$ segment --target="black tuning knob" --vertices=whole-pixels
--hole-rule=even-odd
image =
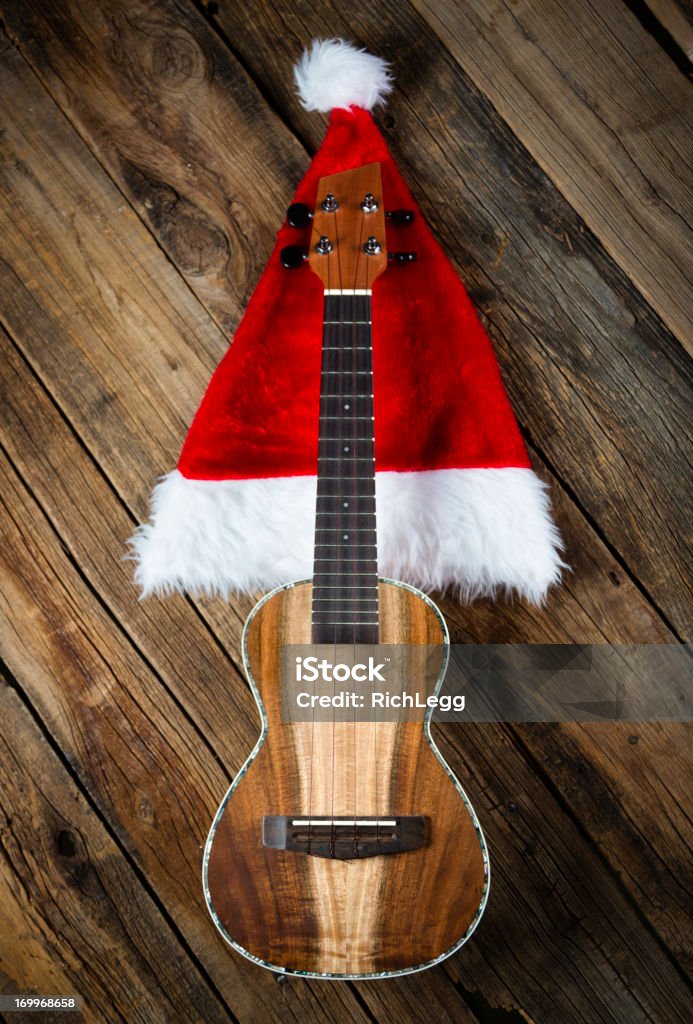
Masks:
[[[294,228],[303,228],[307,226],[312,218],[312,214],[308,206],[303,203],[294,203],[289,206],[287,213],[288,224]]]
[[[417,260],[417,252],[388,252],[388,260],[400,263],[410,263]]]
[[[413,210],[399,209],[391,211],[385,213],[386,218],[393,223],[404,225],[409,225],[414,221],[415,215]]]
[[[298,246],[287,246],[282,249],[280,253],[280,259],[283,267],[290,269],[294,269],[302,265],[308,254]]]

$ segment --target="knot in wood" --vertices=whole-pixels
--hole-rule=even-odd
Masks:
[[[151,39],[151,69],[153,77],[162,88],[174,92],[189,88],[191,84],[203,82],[207,74],[207,64],[204,54],[196,41],[188,34],[181,30],[176,31],[166,30],[153,35]]]

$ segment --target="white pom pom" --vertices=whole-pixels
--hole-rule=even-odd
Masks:
[[[294,76],[299,96],[303,106],[308,110],[328,111],[334,108],[347,108],[353,105],[370,110],[377,104],[382,102],[392,89],[392,79],[387,61],[354,46],[342,39],[335,38],[326,40],[314,40],[310,48],[306,49],[294,69]]]

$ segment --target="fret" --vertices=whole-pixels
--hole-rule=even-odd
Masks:
[[[332,450],[335,444],[348,444],[352,441],[359,441],[361,451],[365,441],[369,441],[375,453],[375,438],[373,434],[373,421],[369,422],[363,420],[358,423],[350,423],[346,425],[351,428],[352,435],[342,429],[344,425],[340,424],[340,430],[332,430],[326,427],[322,429],[318,443],[318,452],[327,449]]]
[[[334,512],[325,512],[318,510],[316,514],[318,516],[329,516],[333,517],[342,515],[342,510]],[[352,515],[361,516],[372,516],[372,512],[350,512],[347,510],[343,514],[346,518]]]
[[[372,476],[351,476],[347,473],[345,473],[341,476],[320,476],[317,482],[318,487],[321,480],[339,480],[343,483],[350,483],[354,480],[370,480],[375,485],[376,482]]]
[[[351,315],[355,319],[370,320],[370,292],[364,292],[345,298],[339,294],[331,295],[326,294],[324,301],[324,319],[341,321],[342,317]]]
[[[377,626],[379,625],[378,621],[364,621],[354,622],[350,620],[341,621],[321,622],[312,619],[312,625],[344,625],[353,626],[370,625]]]
[[[378,586],[370,585],[349,586],[347,589],[336,585],[332,585],[320,584],[320,591],[348,589],[349,591],[362,590],[370,590],[377,591],[379,590]]]
[[[333,616],[338,613],[340,608],[348,610],[350,614],[356,614],[360,615],[377,613],[379,603],[377,598],[348,598],[342,595],[330,597],[317,597],[313,602],[313,612]]]
[[[374,496],[375,485],[374,474],[368,475],[359,475],[355,472],[351,472],[351,468],[356,470],[351,459],[352,466],[348,460],[344,460],[341,475],[324,475],[328,467],[322,467],[322,473],[319,467],[318,484],[318,494],[327,493],[331,496],[344,497],[354,496],[354,491],[351,485],[356,481],[364,482],[364,486],[360,488],[360,493],[369,496]],[[333,486],[340,483],[347,489],[342,493],[339,487]],[[325,492],[322,488],[323,484],[333,489]]]
[[[375,514],[375,495],[372,493],[368,495],[363,494],[357,495],[345,493],[340,495],[320,493],[318,497],[318,509],[321,514],[329,514],[333,515],[341,513],[348,514]]]
[[[317,462],[339,462],[344,471],[339,477],[327,476],[322,477],[323,480],[343,479],[346,480],[361,479],[372,480],[374,476],[355,477],[353,473],[349,473],[349,466],[355,469],[354,463],[365,462],[373,464],[376,460],[376,456],[362,455],[355,456],[353,452],[344,452],[339,455],[318,455]],[[358,466],[359,472],[364,467]],[[336,468],[331,466],[325,468],[332,469]]]
[[[379,641],[379,630],[378,625],[365,626],[361,624],[358,629],[352,625],[348,626],[341,625],[337,626],[316,625],[313,627],[314,643],[329,644],[354,643],[376,645]]]
[[[316,542],[314,546],[316,549],[321,548],[329,548],[335,550],[335,555],[347,549],[361,550],[364,548],[368,548],[375,547],[375,543],[361,543],[361,542],[349,544],[345,542],[339,544],[338,549],[334,541],[328,542]],[[363,561],[367,559],[366,555],[366,559],[362,558],[358,561]]]
[[[312,621],[324,623],[334,622],[347,617],[352,618],[355,623],[359,623],[376,619],[379,613],[378,605],[358,606],[351,602],[346,601],[324,607],[319,603],[313,603],[312,616]]]
[[[372,355],[370,350],[356,349],[344,349],[339,351],[330,351],[324,355],[321,372],[323,378],[328,377],[328,381],[323,380],[323,384],[336,385],[341,392],[350,391],[360,393],[362,389],[363,378],[367,378],[368,391],[372,390],[371,382],[372,376]]]
[[[348,430],[348,424],[357,420],[361,417],[373,417],[373,405],[372,396],[355,396],[351,394],[331,394],[321,396],[320,416],[332,419],[339,419]]]
[[[328,515],[333,517],[343,515],[345,518],[353,515],[374,515],[375,508],[361,512],[353,510],[350,502],[340,502],[339,507],[332,509],[327,509],[318,508],[316,515]],[[319,495],[318,505],[324,505],[331,498],[335,498],[338,496],[326,495]],[[375,502],[375,498],[373,495],[371,499],[361,498],[360,500],[364,502],[369,501]]]
[[[376,527],[356,527],[349,530],[350,533],[376,533]],[[343,528],[341,527],[324,527],[322,526],[319,528],[321,532],[341,532]]]
[[[360,450],[374,454],[374,437],[372,433],[372,426],[369,428],[364,425],[361,436],[352,437],[346,436],[340,436],[339,432],[329,436],[323,436],[319,442],[319,448],[323,448],[327,447],[332,449],[337,445],[341,446],[339,449],[340,453],[345,455],[352,451],[352,441],[354,446],[358,445]]]
[[[372,581],[377,579],[376,571],[375,567],[359,572],[350,572],[346,571],[343,565],[338,566],[333,566],[330,571],[321,573],[325,577],[330,577],[329,583],[340,591],[352,593],[350,592],[356,587],[367,585],[372,585]],[[314,592],[313,596],[319,596],[319,591],[324,588],[324,584],[320,582],[314,582]],[[320,575],[320,570],[313,575]]]
[[[361,575],[365,575],[365,577],[372,577],[373,573],[373,569],[368,572],[347,572],[346,576],[350,581],[354,577],[361,577]],[[332,581],[340,574],[337,572],[313,572],[314,578],[317,575],[327,575]],[[319,558],[315,561],[325,561],[327,559]]]
[[[321,566],[317,571],[333,577],[337,575],[349,580],[356,576],[370,576],[374,579],[377,578],[377,558],[369,557],[357,559],[347,558],[348,566],[344,564],[344,559],[333,557],[332,558],[322,555],[315,558],[315,564]],[[324,570],[321,565],[325,563],[330,567],[329,571]]]
[[[378,616],[378,605],[365,608],[342,607],[338,608],[316,608],[313,604],[313,611],[312,616],[314,623],[317,617],[322,623],[338,622],[343,615],[354,615],[354,621],[358,623],[366,622]]]

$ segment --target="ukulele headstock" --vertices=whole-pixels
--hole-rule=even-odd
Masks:
[[[387,253],[380,163],[373,163],[355,169],[324,177],[319,182],[316,207],[313,213],[311,237],[308,259],[311,268],[322,281],[325,289],[356,290],[371,289],[373,282],[387,268]]]

